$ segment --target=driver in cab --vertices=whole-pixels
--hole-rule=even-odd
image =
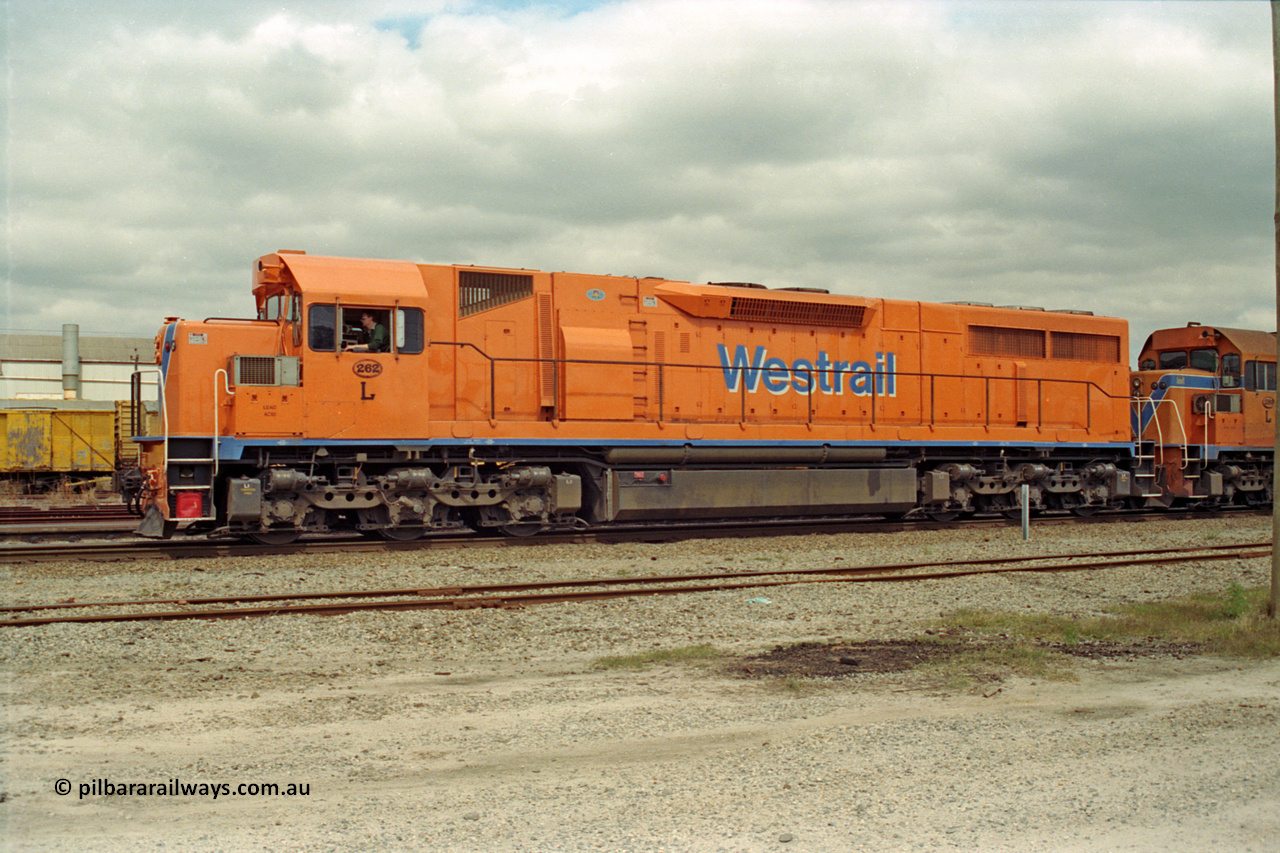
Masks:
[[[389,348],[389,336],[386,328],[383,324],[376,322],[374,315],[370,312],[366,311],[361,314],[361,325],[363,329],[363,343],[348,345],[343,348],[347,351],[358,352],[386,352]]]

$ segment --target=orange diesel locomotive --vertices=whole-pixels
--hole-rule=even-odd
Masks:
[[[1274,454],[1277,346],[1275,333],[1203,326],[1191,322],[1184,328],[1155,331],[1144,344],[1132,382],[1135,399],[1131,424],[1137,440],[1135,462],[1150,505],[1169,506],[1176,500],[1215,504],[1235,502],[1261,506],[1272,502],[1272,458]]]
[[[975,511],[1012,511],[1023,483],[1035,508],[1081,511],[1173,496],[1222,502],[1263,476],[1264,463],[1198,479],[1186,465],[1224,467],[1208,445],[1167,444],[1170,394],[1135,414],[1130,385],[1163,372],[1129,374],[1127,322],[1075,312],[877,299],[762,287],[325,257],[282,251],[257,260],[253,288],[256,320],[166,321],[156,341],[162,435],[142,437],[148,463],[140,534],[166,537],[184,522],[190,531],[285,543],[303,532],[356,529],[404,540],[435,530],[494,527],[515,534],[606,524],[696,518],[760,518],[925,512],[940,517]],[[1216,386],[1212,406],[1178,408],[1179,417],[1220,419],[1229,390],[1220,369],[1195,375]],[[1160,425],[1161,439],[1148,438],[1146,424]]]

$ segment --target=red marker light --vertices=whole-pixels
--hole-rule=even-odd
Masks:
[[[200,494],[195,492],[181,492],[176,494],[175,511],[176,517],[182,519],[199,518],[203,516],[202,498]]]

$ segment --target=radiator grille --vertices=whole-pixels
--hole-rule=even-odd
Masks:
[[[865,307],[860,305],[804,302],[798,302],[750,297],[734,297],[731,302],[729,316],[734,319],[768,322],[859,327],[864,324]]]
[[[1051,337],[1052,357],[1056,359],[1064,359],[1116,363],[1120,363],[1120,339],[1115,336],[1081,333],[1054,332]]]
[[[1046,353],[1045,338],[1046,334],[1043,330],[971,325],[969,329],[969,352],[974,355],[986,355],[1009,356],[1024,358],[1044,358]]]
[[[971,355],[991,355],[1024,358],[1046,358],[1112,363],[1120,363],[1120,337],[1107,335],[1065,332],[1047,332],[1043,330],[971,325],[969,329],[969,350]]]

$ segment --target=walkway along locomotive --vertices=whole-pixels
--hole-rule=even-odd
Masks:
[[[515,534],[617,523],[689,519],[1009,512],[1026,483],[1035,509],[1082,512],[1133,505],[1270,503],[1271,433],[1275,399],[1275,337],[1270,334],[1193,326],[1152,334],[1137,372],[1129,373],[1127,321],[1079,312],[875,299],[808,290],[324,257],[284,251],[258,259],[253,284],[256,320],[166,321],[157,337],[157,366],[134,381],[139,406],[153,380],[162,405],[160,434],[139,437],[147,457],[140,534],[165,538],[177,529],[284,543],[305,532],[357,529],[400,540],[460,528],[497,528]],[[372,346],[361,329],[383,329]]]

